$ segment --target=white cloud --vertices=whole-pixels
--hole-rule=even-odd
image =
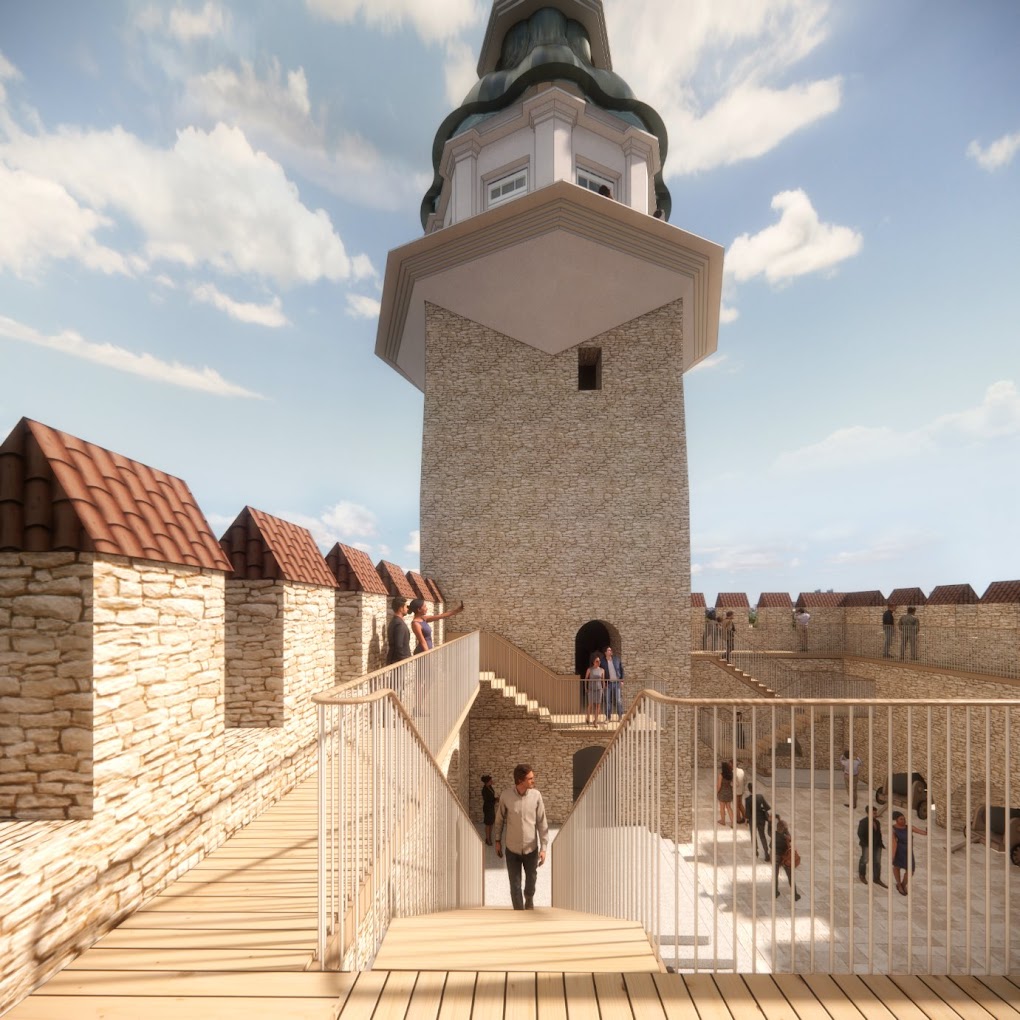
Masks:
[[[665,122],[671,138],[677,141],[667,160],[666,173],[671,176],[704,171],[765,154],[793,134],[835,111],[840,106],[842,87],[840,77],[790,82],[796,65],[827,37],[828,0],[689,0],[681,5],[671,0],[617,0],[606,4],[608,29],[615,57],[614,66],[640,98],[653,103]]]
[[[404,547],[404,551],[411,554],[418,555],[420,554],[420,530],[415,529],[410,532],[408,544]]]
[[[773,284],[782,283],[798,276],[832,268],[861,250],[864,238],[850,227],[822,223],[805,192],[798,189],[779,193],[772,198],[771,207],[781,213],[779,222],[753,235],[743,234],[735,239],[726,255],[725,271],[740,283],[762,274]]]
[[[308,8],[314,13],[326,19],[346,23],[359,18],[371,27],[387,31],[398,29],[408,22],[425,42],[435,42],[455,37],[478,20],[480,13],[476,0],[306,0]]]
[[[92,269],[108,274],[115,273],[130,274],[129,264],[121,254],[102,244],[95,238],[98,232],[113,225],[110,219],[80,205],[60,184],[28,172],[10,169],[0,162],[0,266],[0,270],[7,269],[22,277],[30,276],[52,260],[73,259]]]
[[[451,40],[446,43],[445,50],[444,78],[447,98],[452,106],[459,106],[469,91],[478,82],[477,65],[477,56],[472,46],[463,40]]]
[[[717,352],[694,365],[686,374],[691,374],[695,372],[717,370],[730,362],[730,357],[726,354]]]
[[[0,334],[9,338],[56,351],[133,375],[218,396],[237,397],[258,397],[259,395],[224,379],[214,370],[207,367],[195,368],[175,362],[165,362],[148,353],[139,354],[111,344],[88,341],[75,331],[67,330],[48,336],[31,327],[0,315]]]
[[[222,292],[212,283],[193,285],[191,292],[195,299],[214,307],[240,322],[274,328],[278,328],[288,324],[288,320],[283,313],[281,299],[275,295],[270,303],[261,305],[247,302],[238,302]]]
[[[178,6],[166,11],[155,5],[146,6],[140,10],[134,20],[134,24],[138,29],[147,34],[158,33],[169,35],[179,42],[186,44],[198,39],[208,38],[222,35],[229,25],[229,14],[218,4],[208,2],[198,9]]]
[[[971,141],[967,149],[967,155],[976,161],[982,169],[991,172],[1009,164],[1020,147],[1020,131],[1002,136],[986,147],[982,147],[977,140]]]
[[[347,314],[355,318],[373,319],[378,317],[381,305],[377,299],[367,296],[349,293],[346,297],[348,307]]]
[[[957,442],[979,443],[1020,435],[1020,395],[1014,382],[1003,380],[989,386],[981,404],[976,407],[944,415],[913,430],[897,431],[888,427],[851,426],[837,430],[821,441],[781,454],[773,466],[781,472],[807,472],[831,469],[843,470],[857,466],[870,466],[897,461],[908,462],[920,454],[935,451]]]
[[[720,324],[723,325],[732,323],[738,319],[740,314],[737,308],[723,304],[720,309]]]
[[[308,209],[280,165],[263,152],[254,150],[241,130],[220,124],[208,132],[190,127],[180,131],[171,149],[150,146],[120,127],[105,131],[82,131],[73,127],[36,135],[18,133],[0,146],[0,159],[60,185],[81,202],[104,214],[122,217],[144,234],[144,254],[149,261],[168,261],[190,267],[205,264],[230,275],[256,274],[282,285],[349,278],[353,266],[325,211]]]
[[[321,518],[325,525],[334,531],[343,540],[350,538],[371,538],[375,536],[378,528],[376,515],[366,507],[349,501],[341,501],[322,513]]]
[[[759,570],[777,570],[783,566],[790,552],[789,548],[775,548],[732,545],[733,546],[707,546],[699,548],[692,548],[692,560],[697,556],[697,563],[692,563],[692,573],[700,573],[706,570],[730,573],[738,573]]]

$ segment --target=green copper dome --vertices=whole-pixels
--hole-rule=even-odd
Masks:
[[[516,102],[528,88],[540,83],[561,81],[571,83],[580,89],[589,102],[656,136],[659,142],[660,160],[664,166],[668,143],[665,125],[655,110],[637,99],[625,81],[613,71],[593,66],[588,34],[583,26],[552,7],[545,7],[513,26],[504,36],[500,58],[495,70],[481,77],[459,107],[441,123],[433,143],[434,180],[421,203],[421,220],[423,229],[434,210],[443,184],[439,169],[445,144],[451,138]],[[668,221],[671,209],[671,196],[660,171],[654,178],[656,203]]]

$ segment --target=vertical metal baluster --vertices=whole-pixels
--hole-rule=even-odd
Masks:
[[[1011,729],[1011,707],[1007,705],[1002,708],[1004,721],[1005,798],[1006,817],[1005,821],[1004,862],[1004,951],[1003,974],[1011,974],[1011,915],[1012,911],[1011,890],[1011,880],[1012,850],[1009,837],[1012,806],[1011,778],[1013,767]]]
[[[946,848],[945,859],[946,881],[945,909],[946,923],[946,960],[945,971],[947,975],[952,973],[952,941],[951,906],[955,898],[953,893],[951,864],[952,842],[952,705],[945,705],[946,758],[946,780],[944,792],[946,801]]]
[[[913,878],[914,866],[914,836],[913,831],[914,821],[911,806],[913,774],[913,720],[912,705],[906,707],[907,727],[907,761],[906,808],[907,824],[906,828],[908,888],[914,885]],[[907,897],[907,974],[913,974],[915,970],[913,955],[913,897]]]
[[[984,897],[985,907],[984,916],[985,950],[984,973],[990,974],[992,913],[991,904],[991,772],[993,759],[991,741],[991,709],[986,704],[985,709],[985,838]],[[1009,852],[1008,841],[1009,806],[1007,801],[1004,807],[1004,846],[1007,857]]]
[[[965,785],[966,823],[967,839],[965,849],[965,903],[966,907],[965,928],[965,951],[963,973],[969,972],[972,962],[971,921],[972,916],[971,887],[972,879],[971,868],[973,833],[973,809],[971,791],[973,779],[971,770],[972,754],[971,729],[971,707],[968,703],[965,714],[966,724]]]
[[[693,924],[693,970],[696,974],[699,970],[700,913],[699,908],[699,856],[700,832],[698,808],[699,804],[700,742],[698,738],[702,717],[702,710],[698,707],[694,707],[695,732],[693,744],[691,826],[691,834],[693,849],[693,902],[692,906]]]

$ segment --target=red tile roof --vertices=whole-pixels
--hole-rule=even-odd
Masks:
[[[927,600],[927,605],[951,605],[974,604],[979,601],[977,594],[969,584],[958,584],[954,585],[941,585],[934,588]]]
[[[432,601],[436,603],[441,603],[445,601],[444,596],[436,580],[430,577],[426,576],[423,578],[431,591],[433,596]]]
[[[873,590],[871,591],[865,591],[846,593],[843,597],[841,604],[844,607],[875,607],[887,605],[887,601],[880,590]]]
[[[337,542],[327,555],[326,560],[327,564],[342,590],[386,595],[388,592],[366,552]]]
[[[833,592],[801,592],[796,601],[796,607],[819,608],[836,607],[840,606],[845,593]]]
[[[407,571],[405,576],[415,593],[415,596],[429,602],[433,602],[434,596],[431,590],[425,581],[424,577],[418,571]]]
[[[927,600],[922,590],[918,587],[911,588],[897,588],[892,591],[888,599],[888,604],[895,606],[922,606],[926,604]]]
[[[413,599],[417,597],[399,566],[382,559],[376,566],[377,572],[381,578],[390,596],[401,596],[408,599]]]
[[[0,447],[0,551],[75,551],[120,556],[227,571],[231,568],[187,485],[182,480],[24,417]]]
[[[280,580],[337,588],[337,582],[308,530],[292,523],[250,507],[245,507],[221,539],[221,546],[231,561],[234,579],[255,579]]]
[[[757,605],[759,609],[764,608],[782,608],[788,610],[792,608],[792,599],[788,592],[763,592],[759,597]]]
[[[716,608],[749,608],[749,602],[746,593],[718,593],[715,604]]]
[[[706,600],[703,593],[692,592],[690,597],[691,601],[690,604],[692,608],[702,608],[706,607]]]
[[[984,603],[1015,603],[1020,602],[1020,580],[1002,581],[992,582],[987,588],[980,601]]]

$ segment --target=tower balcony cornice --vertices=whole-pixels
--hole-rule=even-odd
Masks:
[[[684,301],[683,362],[685,370],[716,351],[722,283],[723,247],[566,181],[559,181],[428,235],[389,252],[375,353],[421,390],[425,381],[425,305],[430,302],[549,354],[559,353],[677,299]]]

